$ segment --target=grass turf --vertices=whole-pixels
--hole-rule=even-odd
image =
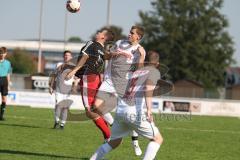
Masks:
[[[6,111],[6,121],[0,121],[0,160],[75,160],[87,160],[103,141],[101,133],[97,128],[92,121],[71,122],[67,122],[64,130],[56,130],[52,129],[53,125],[53,113],[52,109],[44,109],[24,107],[14,106],[9,106]],[[155,115],[155,124],[159,127],[164,138],[164,142],[157,155],[157,160],[238,160],[240,156],[240,119],[231,117],[192,116],[188,115],[181,116],[177,115]],[[141,158],[135,156],[131,144],[131,138],[126,136],[121,146],[107,155],[105,159],[112,160],[137,160]],[[142,150],[146,148],[148,141],[141,137],[139,139]]]

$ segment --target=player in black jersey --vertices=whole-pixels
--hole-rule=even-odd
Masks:
[[[69,79],[75,75],[81,78],[80,84],[82,99],[86,112],[86,114],[89,118],[93,120],[96,125],[102,132],[105,140],[109,139],[110,137],[110,130],[107,124],[103,118],[96,113],[92,112],[91,109],[94,103],[96,94],[101,83],[101,74],[104,68],[104,44],[109,41],[113,41],[114,37],[114,35],[112,31],[108,29],[104,28],[104,29],[98,32],[95,36],[95,40],[91,41],[88,41],[85,46],[81,49],[80,55],[76,66],[72,69],[72,71],[67,74],[66,78]]]

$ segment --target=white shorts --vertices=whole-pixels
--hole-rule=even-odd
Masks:
[[[116,91],[114,87],[111,79],[105,79],[101,84],[98,90],[99,91],[110,93],[116,93]]]
[[[70,95],[68,94],[64,94],[57,92],[56,91],[55,96],[56,104],[58,104],[63,101],[70,98]]]
[[[138,112],[135,106],[118,106],[115,117],[114,121],[111,132],[112,130],[111,140],[112,140],[124,137],[126,136],[134,130],[140,135],[149,139],[153,139],[156,135],[160,133],[158,129],[153,122],[150,123],[146,118],[146,116],[144,112],[140,111]]]
[[[100,88],[98,90],[96,97],[104,101],[104,105],[101,108],[102,115],[103,114],[113,111],[116,108],[117,104],[117,95],[115,89],[112,84],[111,80],[109,79],[105,80],[104,80],[100,86]]]

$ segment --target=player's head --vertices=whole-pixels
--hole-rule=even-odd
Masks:
[[[99,31],[97,33],[95,37],[95,38],[96,41],[100,41],[104,43],[106,42],[113,41],[115,37],[115,36],[112,30],[111,30],[107,28],[104,28]]]
[[[143,28],[139,26],[132,26],[128,36],[129,41],[132,42],[138,42],[143,38],[144,34],[144,28]]]
[[[148,54],[148,59],[150,64],[157,66],[159,65],[159,61],[160,57],[159,58],[159,53],[158,53],[154,51],[149,51]]]
[[[0,50],[0,60],[4,59],[6,57],[7,53],[7,48],[5,47],[1,47]]]
[[[64,62],[66,62],[70,60],[71,58],[72,60],[72,52],[68,50],[65,50],[63,54]]]

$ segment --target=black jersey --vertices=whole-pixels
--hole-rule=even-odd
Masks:
[[[77,70],[76,76],[79,77],[80,75],[87,74],[99,74],[103,72],[104,66],[104,57],[103,59],[104,53],[104,47],[99,43],[95,41],[88,41],[82,48],[79,54],[79,56],[78,60],[80,60],[82,56],[83,55],[85,54],[89,56],[89,57],[86,62],[84,66],[78,71]]]

